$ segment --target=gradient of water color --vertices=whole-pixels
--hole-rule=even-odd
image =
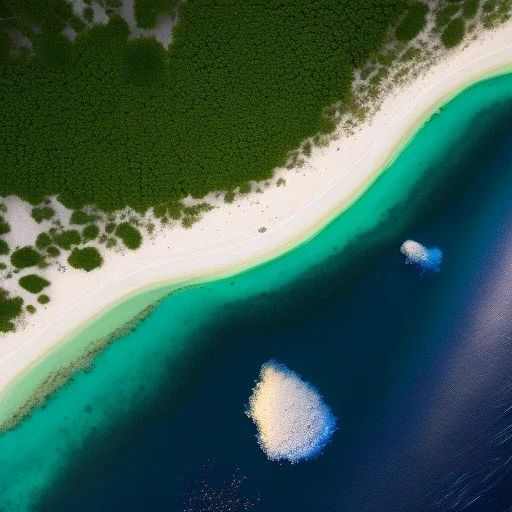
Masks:
[[[443,510],[439,504],[458,469],[469,473],[491,453],[460,456],[452,468],[448,455],[477,441],[477,419],[466,411],[489,403],[488,386],[456,414],[458,402],[471,379],[487,368],[480,343],[475,344],[474,357],[467,359],[462,348],[470,346],[451,337],[462,310],[471,310],[479,294],[467,292],[479,268],[484,282],[490,283],[488,260],[494,256],[497,218],[504,212],[491,210],[490,205],[508,206],[505,195],[511,177],[501,162],[511,161],[512,75],[486,81],[467,90],[433,117],[371,189],[352,207],[309,242],[278,259],[236,277],[190,288],[169,297],[136,329],[111,345],[87,372],[78,373],[72,381],[14,431],[0,437],[0,508],[11,510],[147,510],[184,510],[183,489],[191,487],[186,475],[211,459],[220,487],[239,469],[246,478],[244,495],[259,497],[249,505],[255,510],[340,510]],[[254,427],[242,413],[260,366],[271,357],[284,362],[316,385],[340,422],[338,431],[322,456],[302,464],[282,466],[268,460],[254,440]],[[407,237],[444,248],[443,272],[429,280],[404,265],[398,248]],[[475,361],[473,376],[466,381],[467,363],[454,372],[450,365],[460,344],[462,361]],[[504,388],[503,373],[496,372],[491,382]],[[502,392],[499,404],[507,403]]]

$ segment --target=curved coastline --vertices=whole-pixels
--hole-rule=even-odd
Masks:
[[[187,286],[219,279],[240,273],[284,254],[311,239],[336,217],[357,201],[378,177],[389,167],[418,131],[437,109],[468,87],[482,80],[512,71],[512,43],[499,49],[486,54],[446,76],[420,95],[415,105],[391,123],[398,133],[381,137],[321,195],[313,198],[307,207],[300,210],[271,230],[246,242],[233,243],[230,247],[152,265],[129,274],[121,281],[114,282],[108,287],[89,293],[38,334],[37,338],[47,341],[36,353],[31,347],[38,341],[33,337],[0,359],[0,418],[7,418],[41,382],[51,369],[64,366],[86,349],[89,342],[107,336],[152,304],[172,292]],[[115,309],[119,314],[112,314]]]

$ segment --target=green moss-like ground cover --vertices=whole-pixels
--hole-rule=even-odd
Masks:
[[[36,57],[10,60],[0,75],[0,196],[15,194],[38,205],[46,195],[58,194],[63,203],[75,209],[92,203],[107,211],[129,206],[139,210],[192,195],[199,198],[211,190],[233,190],[245,182],[269,178],[273,168],[284,163],[287,152],[299,146],[303,139],[332,128],[321,113],[326,106],[348,97],[354,69],[381,47],[389,28],[408,8],[408,0],[274,0],[247,2],[240,0],[189,0],[180,6],[179,21],[173,32],[173,42],[168,51],[152,42],[130,47],[126,22],[114,17],[109,24],[80,32],[73,46],[61,38],[62,24],[35,0],[27,2],[37,4],[31,17],[44,19],[40,34],[31,33]],[[51,0],[59,9],[59,19],[78,24],[60,0]],[[4,0],[15,14],[26,5],[20,0]],[[139,55],[153,54],[152,75]],[[24,28],[29,16],[22,16]]]

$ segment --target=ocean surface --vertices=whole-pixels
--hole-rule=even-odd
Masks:
[[[343,512],[512,511],[512,73],[478,83],[462,92],[433,116],[361,199],[308,242],[272,261],[237,276],[183,289],[163,300],[147,318],[108,347],[87,370],[75,374],[71,381],[13,430],[0,437],[0,511],[246,511]],[[338,428],[320,456],[297,464],[270,462],[258,444],[254,424],[244,413],[262,364],[272,359],[287,366],[316,388],[337,419]],[[399,246],[408,238],[444,251],[440,273],[430,276],[407,264]]]

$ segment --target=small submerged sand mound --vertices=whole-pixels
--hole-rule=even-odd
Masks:
[[[318,392],[308,383],[304,381],[294,372],[290,370],[284,365],[271,360],[263,365],[260,372],[260,379],[253,391],[246,414],[253,420],[257,427],[259,444],[270,460],[288,460],[293,463],[313,457],[320,453],[331,437],[336,427],[336,420]]]
[[[419,243],[411,240],[408,240],[403,243],[400,250],[406,257],[406,263],[414,265],[424,272],[435,273],[439,272],[442,259],[442,252],[438,247],[427,248]]]

